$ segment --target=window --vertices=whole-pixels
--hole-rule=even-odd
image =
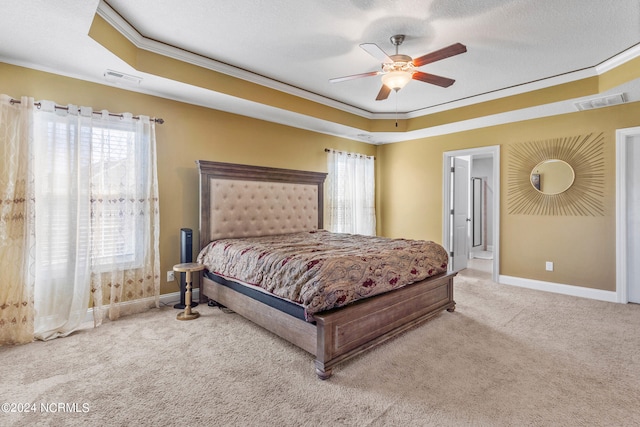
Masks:
[[[99,119],[90,119],[85,123],[54,115],[38,116],[41,132],[36,134],[36,199],[38,204],[48,207],[36,217],[37,227],[49,236],[43,242],[40,238],[40,260],[51,267],[65,270],[69,260],[88,257],[91,271],[96,272],[127,268],[137,268],[144,262],[146,231],[143,212],[148,210],[146,194],[149,173],[144,144],[130,125],[111,119],[104,123]]]
[[[375,191],[374,158],[365,155],[328,150],[328,157],[327,202],[329,215],[327,229],[334,232],[370,235],[376,235],[375,200]]]
[[[117,266],[128,266],[134,269],[142,263],[144,228],[136,212],[136,203],[138,191],[138,175],[145,176],[145,164],[140,164],[135,148],[135,132],[115,129],[93,128],[91,140],[92,147],[91,162],[91,173],[92,189],[91,202],[92,206],[103,203],[105,207],[95,210],[91,217],[92,239],[92,266],[96,269],[107,269]]]

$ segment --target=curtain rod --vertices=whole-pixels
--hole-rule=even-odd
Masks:
[[[154,123],[163,124],[165,121],[161,118],[151,118],[150,120],[156,122]],[[68,111],[70,109],[65,106],[55,105],[54,108],[56,109]],[[124,118],[123,114],[112,113],[108,113],[109,116]],[[11,99],[9,104],[21,104],[21,100]],[[41,105],[40,101],[33,104],[40,110]],[[97,114],[101,115],[102,113],[99,111],[93,111],[92,114]],[[141,118],[137,116],[132,116],[132,120],[133,119],[139,120]]]
[[[375,156],[369,156],[364,154],[356,153],[352,153],[338,150],[327,148],[325,148],[324,151],[327,152],[334,152],[343,154],[350,155],[365,157],[370,157],[374,159],[375,161]]]

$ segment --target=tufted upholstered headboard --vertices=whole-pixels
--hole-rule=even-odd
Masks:
[[[302,171],[197,160],[200,177],[200,249],[213,240],[222,238],[249,237],[279,234],[323,228],[323,184],[327,173]]]

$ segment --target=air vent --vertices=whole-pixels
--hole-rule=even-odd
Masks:
[[[132,85],[138,85],[142,80],[142,78],[131,75],[124,73],[111,70],[106,70],[104,74],[105,79],[110,82],[114,83],[118,83]]]
[[[575,103],[576,108],[581,111],[588,110],[616,105],[626,102],[625,99],[624,94],[621,93],[604,97],[596,98]]]

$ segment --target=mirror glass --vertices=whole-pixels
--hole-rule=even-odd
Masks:
[[[531,183],[536,190],[544,194],[549,195],[559,194],[570,188],[575,179],[575,173],[573,169],[567,162],[556,159],[551,159],[541,162],[535,166],[530,175]]]

